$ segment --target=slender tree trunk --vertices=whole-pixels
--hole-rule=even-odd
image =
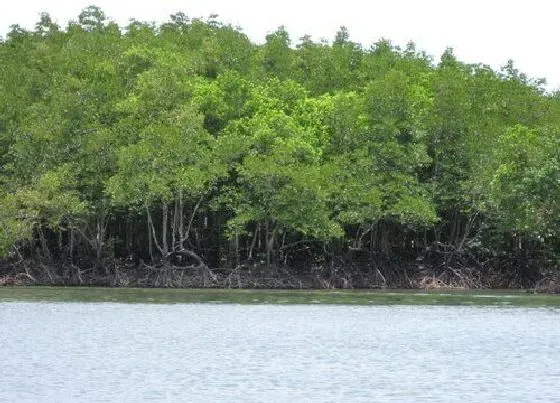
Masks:
[[[458,227],[460,227],[460,223],[458,223],[459,218],[458,217],[458,212],[455,210],[453,214],[452,225],[450,232],[449,242],[452,245],[456,244],[456,235],[458,231]]]
[[[159,244],[157,238],[156,232],[154,227],[150,211],[148,206],[146,205],[145,209],[146,209],[148,225],[148,234],[151,240],[152,238],[153,240],[153,244],[157,249],[160,253],[162,257],[165,256],[164,250],[163,249]]]
[[[380,250],[383,254],[387,256],[389,253],[389,229],[386,223],[384,221],[381,225],[380,244]]]
[[[102,266],[102,247],[104,235],[103,232],[103,225],[104,215],[102,212],[100,217],[98,216],[96,224],[96,238],[95,245],[96,261],[96,265],[98,268]]]
[[[276,232],[276,228],[270,229],[269,225],[269,221],[267,219],[266,224],[266,235],[265,239],[266,243],[266,264],[267,270],[269,270],[272,262],[272,258],[274,246]]]
[[[71,265],[73,265],[74,241],[74,232],[73,228],[70,228],[69,233],[69,261]]]
[[[167,232],[168,218],[168,207],[167,203],[163,203],[162,208],[162,252],[163,256],[167,256],[168,252],[169,252],[167,236],[168,236]]]
[[[461,240],[458,245],[457,247],[457,251],[462,251],[463,248],[474,226],[478,213],[476,212],[470,212],[468,218],[467,222],[464,229]]]
[[[154,261],[153,248],[153,244],[151,232],[150,220],[148,219],[147,220],[147,231],[148,245],[148,249],[151,261],[153,262]],[[148,209],[146,206],[147,216],[148,217],[149,213]]]
[[[260,222],[257,222],[255,227],[255,231],[252,242],[249,249],[248,258],[250,261],[253,257],[253,251],[257,243],[257,239],[259,239],[260,229]]]
[[[183,231],[184,231],[184,215],[183,217],[184,212],[183,195],[181,191],[179,194],[179,205],[178,209],[179,211],[178,224],[179,226],[178,230],[179,238],[179,242],[181,247],[184,247],[185,235]],[[178,245],[174,245],[175,249]]]
[[[183,246],[183,242],[187,240],[189,237],[192,226],[197,212],[203,200],[203,196],[202,195],[194,207],[192,212],[186,229],[182,236],[181,241],[182,246]]]
[[[41,244],[41,248],[44,255],[47,259],[52,260],[52,256],[47,244],[47,242],[41,227],[39,227],[38,230],[39,237]]]
[[[125,249],[127,254],[130,255],[132,247],[131,246],[131,231],[132,233],[131,226],[131,216],[130,212],[126,214],[125,225],[125,231],[124,235],[125,239]]]
[[[268,240],[269,238],[269,224],[268,220],[266,220],[265,227],[265,233],[266,253],[266,268],[268,272],[268,270],[270,266],[270,249]]]
[[[176,236],[178,232],[178,215],[179,217],[178,210],[178,202],[176,198],[174,202],[173,216],[171,222],[172,226],[171,231],[172,229],[171,250],[175,249],[177,245],[177,236]]]
[[[240,234],[236,233],[235,238],[235,245],[236,263],[236,267],[238,267],[240,266],[240,262],[239,243],[239,235]]]

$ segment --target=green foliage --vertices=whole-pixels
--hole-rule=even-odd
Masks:
[[[147,125],[141,132],[137,142],[122,147],[118,153],[117,173],[107,181],[107,192],[115,203],[142,207],[158,201],[168,202],[178,195],[183,194],[196,196],[205,191],[224,171],[223,167],[212,159],[215,139],[206,133],[202,126],[202,117],[188,106],[174,111],[164,121]]]
[[[303,235],[324,239],[342,235],[341,228],[332,218],[328,207],[329,185],[322,159],[320,127],[304,125],[300,115],[307,116],[314,111],[307,111],[308,106],[304,103],[306,94],[302,88],[290,81],[282,83],[274,79],[252,91],[252,98],[247,102],[253,112],[253,116],[239,119],[228,126],[220,138],[221,148],[230,151],[230,155],[224,155],[235,171],[237,179],[235,185],[229,187],[226,206],[235,212],[235,216],[229,223],[231,234],[242,231],[247,224],[262,221],[269,221],[286,230],[299,232]]]
[[[351,41],[349,31],[342,26],[331,43],[303,37],[294,47],[284,26],[268,35],[263,45],[252,44],[240,29],[220,23],[214,16],[202,21],[179,12],[163,25],[134,21],[120,30],[97,6],[89,6],[63,30],[44,12],[31,33],[16,25],[0,46],[0,256],[4,256],[21,244],[31,252],[36,241],[45,248],[57,244],[60,256],[74,248],[74,231],[82,236],[80,242],[94,248],[100,266],[101,249],[111,241],[120,255],[152,252],[152,240],[163,254],[172,250],[166,241],[188,245],[219,262],[230,261],[232,244],[224,238],[235,239],[235,255],[251,257],[254,249],[284,251],[284,245],[311,241],[340,253],[364,227],[372,231],[367,247],[373,257],[380,243],[372,232],[377,227],[385,245],[399,245],[403,254],[412,255],[433,241],[452,244],[456,251],[476,243],[488,256],[497,256],[491,240],[514,238],[522,233],[541,240],[552,255],[560,233],[560,132],[560,95],[545,93],[542,81],[525,77],[510,61],[501,71],[460,62],[448,48],[437,65],[411,42],[404,50],[383,39],[368,48]],[[37,238],[50,231],[56,242]]]
[[[558,202],[560,195],[560,168],[558,156],[559,137],[557,130],[532,130],[520,125],[516,125],[505,132],[499,139],[499,146],[495,153],[495,164],[492,172],[488,191],[490,200],[494,205],[502,223],[505,229],[525,232],[532,232],[544,237],[556,236],[560,228],[560,207]]]
[[[31,238],[34,230],[39,227],[54,229],[71,225],[82,218],[88,211],[87,203],[80,199],[80,195],[76,190],[76,178],[75,171],[71,165],[62,165],[56,169],[46,173],[34,179],[30,185],[19,188],[15,193],[8,193],[0,196],[0,204],[2,212],[0,216],[0,251],[6,253],[16,242]]]
[[[17,198],[12,195],[4,195],[0,200],[0,256],[7,256],[13,246],[18,242],[31,239],[33,235],[33,229],[34,223],[37,219],[36,212],[30,211],[19,207]]]

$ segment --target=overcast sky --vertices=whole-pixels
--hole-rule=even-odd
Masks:
[[[11,24],[17,23],[28,29],[32,29],[42,11],[47,11],[62,27],[71,19],[75,20],[82,9],[92,3],[102,8],[109,17],[120,25],[126,25],[129,19],[160,22],[168,20],[170,14],[181,10],[191,17],[205,17],[217,13],[220,21],[240,26],[253,41],[262,42],[266,34],[281,25],[285,25],[294,43],[306,33],[316,40],[323,38],[331,40],[340,26],[345,24],[350,34],[350,39],[368,46],[383,36],[395,44],[404,45],[411,40],[437,60],[446,47],[453,47],[456,55],[462,61],[475,63],[481,62],[498,68],[510,59],[514,60],[518,69],[535,78],[545,77],[551,90],[560,88],[560,53],[557,43],[560,38],[559,7],[556,0],[454,0],[345,0],[341,1],[297,0],[268,1],[250,0],[162,0],[156,1],[134,0],[0,0],[4,3],[0,11],[0,34],[4,37]]]

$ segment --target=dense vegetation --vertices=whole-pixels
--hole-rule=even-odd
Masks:
[[[0,46],[0,252],[4,282],[168,286],[382,287],[427,287],[448,286],[481,287],[551,286],[559,279],[560,247],[560,94],[545,93],[542,81],[527,78],[509,62],[501,71],[458,61],[448,49],[437,63],[410,43],[404,50],[383,39],[367,49],[351,40],[343,26],[330,44],[305,37],[294,43],[282,27],[267,36],[264,45],[253,44],[241,30],[211,19],[190,19],[180,12],[160,26],[132,20],[124,29],[107,20],[101,9],[91,5],[63,30],[44,13],[32,32],[15,25]]]

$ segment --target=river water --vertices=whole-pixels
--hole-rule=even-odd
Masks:
[[[180,305],[61,303],[7,303],[0,303],[0,402],[386,402],[560,402],[560,310],[541,308],[385,306],[364,307],[354,306],[206,305],[202,304]]]

